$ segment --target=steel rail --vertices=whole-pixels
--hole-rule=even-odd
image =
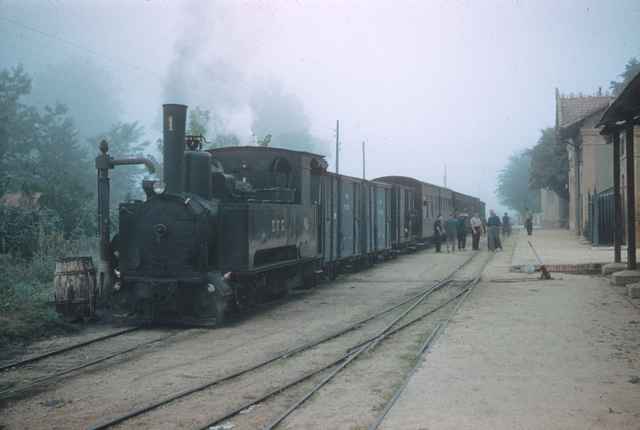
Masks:
[[[350,349],[344,354],[337,359],[317,369],[307,373],[296,379],[282,386],[271,391],[259,398],[251,401],[231,411],[200,428],[200,430],[206,430],[209,428],[237,415],[242,411],[252,406],[262,402],[294,386],[331,368],[342,363],[360,350],[368,346],[381,335],[377,335],[372,337],[355,347]],[[386,333],[382,336],[383,340],[410,326],[445,307],[465,293],[466,289],[460,293],[437,306],[418,317]],[[353,348],[357,348],[355,352]]]
[[[424,298],[420,298],[413,306],[408,309],[390,323],[377,335],[360,345],[355,347],[357,349],[352,348],[347,352],[348,356],[343,362],[319,383],[306,393],[303,397],[298,400],[276,419],[262,429],[265,430],[272,430],[276,427],[325,385],[329,382],[363,353],[372,351],[378,344],[388,337],[393,330],[393,327],[412,310],[423,301]],[[436,308],[441,309],[451,302],[451,298]],[[422,319],[427,315],[436,312],[433,310],[418,318]],[[407,327],[412,324],[405,324],[402,329]],[[394,333],[401,331],[397,329]],[[417,319],[412,322],[416,322]]]
[[[35,362],[79,348],[98,342],[122,335],[141,329],[141,327],[132,327],[126,329],[92,339],[55,350],[39,355],[22,360],[16,361],[0,366],[0,372],[21,367]]]
[[[369,426],[367,430],[378,430],[385,418],[396,403],[408,385],[411,379],[418,369],[424,360],[424,356],[431,347],[442,331],[447,326],[449,322],[457,313],[461,306],[470,294],[473,288],[479,281],[481,277],[477,277],[466,290],[463,296],[446,320],[440,321],[436,327],[425,340],[416,355],[415,364],[406,375],[402,383],[397,389],[392,397],[387,403],[385,407],[374,423]]]
[[[342,329],[336,331],[319,339],[299,346],[281,353],[248,367],[219,378],[180,392],[144,406],[137,408],[126,413],[89,427],[89,430],[103,430],[114,426],[173,402],[180,399],[223,383],[264,367],[279,360],[284,359],[312,348],[328,341],[334,339],[359,328],[365,324],[386,314],[408,303],[418,299],[424,300],[424,298],[439,289],[439,285],[450,282],[454,275],[473,260],[477,254],[474,254],[457,267],[445,278],[430,286],[425,290],[410,297],[395,305],[388,307]]]
[[[200,385],[180,392],[161,400],[133,410],[123,415],[113,418],[108,421],[90,427],[90,430],[103,430],[111,427],[175,401],[239,377],[268,365],[279,360],[284,359],[305,351],[330,340],[334,339],[359,328],[365,324],[386,314],[422,296],[424,291],[397,304],[384,309],[344,328],[325,336],[319,339],[280,353],[263,361],[209,382]],[[430,290],[435,287],[431,286]]]
[[[17,388],[11,388],[1,391],[0,392],[0,400],[4,400],[9,399],[54,379],[58,378],[67,374],[90,367],[116,357],[122,355],[123,355],[138,349],[167,339],[179,333],[177,332],[150,341],[144,342],[129,348],[112,353],[74,367],[68,368],[58,372],[37,379]]]

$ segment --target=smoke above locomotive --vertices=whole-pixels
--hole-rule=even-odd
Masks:
[[[461,198],[459,193],[411,179],[395,180],[393,176],[371,181],[330,173],[324,156],[308,152],[261,146],[237,146],[203,150],[201,137],[186,135],[187,105],[167,104],[163,106],[163,181],[143,181],[146,200],[122,202],[119,207],[119,232],[103,247],[109,285],[104,289],[119,314],[147,321],[170,321],[221,324],[232,310],[249,308],[258,303],[284,296],[295,288],[312,288],[320,278],[333,279],[338,273],[372,265],[403,252],[410,252],[429,245],[436,208],[458,209],[468,212],[484,212],[484,204],[476,198]],[[108,194],[108,170],[118,164],[129,164],[143,160],[112,160],[105,149],[96,161],[102,186],[100,195]],[[107,226],[100,234],[105,241],[109,236],[107,215],[103,214],[102,221]]]

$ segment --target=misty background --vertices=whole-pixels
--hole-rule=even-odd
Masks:
[[[535,144],[542,128],[555,125],[555,87],[564,93],[595,93],[617,77],[630,57],[640,55],[640,3],[632,0],[609,1],[312,1],[122,1],[0,0],[0,70],[22,64],[33,82],[26,102],[40,106],[59,102],[67,105],[81,144],[96,147],[100,136],[125,132],[138,143],[126,149],[155,151],[153,144],[161,135],[160,115],[162,103],[183,103],[209,112],[208,135],[236,135],[241,144],[251,144],[272,133],[272,144],[324,153],[334,169],[335,121],[340,119],[341,139],[340,172],[361,177],[361,141],[367,141],[367,179],[387,175],[403,175],[442,185],[446,163],[448,187],[480,197],[491,208],[500,209],[495,194],[497,175],[512,154]],[[117,123],[135,123],[135,129],[113,129]]]

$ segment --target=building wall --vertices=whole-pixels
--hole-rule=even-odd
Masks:
[[[626,170],[626,163],[627,157],[625,133],[621,133],[620,140],[620,185],[622,200],[622,215],[624,227],[623,241],[626,242],[628,224],[627,221],[627,207],[626,203],[627,199]],[[634,130],[634,156],[635,160],[634,165],[635,167],[634,172],[635,176],[634,180],[635,186],[636,198],[636,243],[640,244],[640,127],[636,127]]]
[[[567,144],[568,158],[569,163],[568,184],[568,189],[570,198],[568,203],[569,207],[569,214],[568,225],[570,230],[576,232],[577,227],[576,222],[576,209],[575,198],[577,191],[575,161],[577,155],[573,146]]]
[[[550,190],[540,189],[541,215],[540,223],[545,228],[555,228],[566,227],[567,219],[568,202],[560,197],[554,192]]]
[[[599,133],[599,129],[593,128],[595,121],[586,122],[573,143],[579,147],[579,154],[572,145],[568,145],[569,163],[569,228],[577,234],[582,234],[588,221],[589,201],[589,196],[596,192],[602,191],[613,186],[613,149],[611,145],[607,145],[604,137]],[[578,172],[576,172],[576,157],[579,161]],[[578,223],[576,215],[577,211],[580,215]]]
[[[582,213],[582,231],[585,228],[589,218],[589,196],[597,192],[611,188],[613,185],[613,146],[607,145],[606,140],[599,132],[599,130],[585,126],[580,131],[583,155],[582,157],[581,182],[581,190],[580,190],[582,201],[581,207]]]

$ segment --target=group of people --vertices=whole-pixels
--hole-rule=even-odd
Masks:
[[[462,251],[466,249],[466,239],[469,226],[472,237],[472,250],[479,250],[479,246],[480,238],[483,233],[487,233],[488,245],[488,249],[495,252],[502,249],[502,244],[500,238],[500,230],[505,237],[511,235],[511,221],[509,215],[505,212],[502,219],[491,209],[489,218],[485,224],[477,212],[467,222],[468,214],[464,213],[455,214],[451,213],[446,222],[440,214],[434,224],[434,239],[436,248],[436,252],[441,252],[441,245],[444,240],[447,252]]]

